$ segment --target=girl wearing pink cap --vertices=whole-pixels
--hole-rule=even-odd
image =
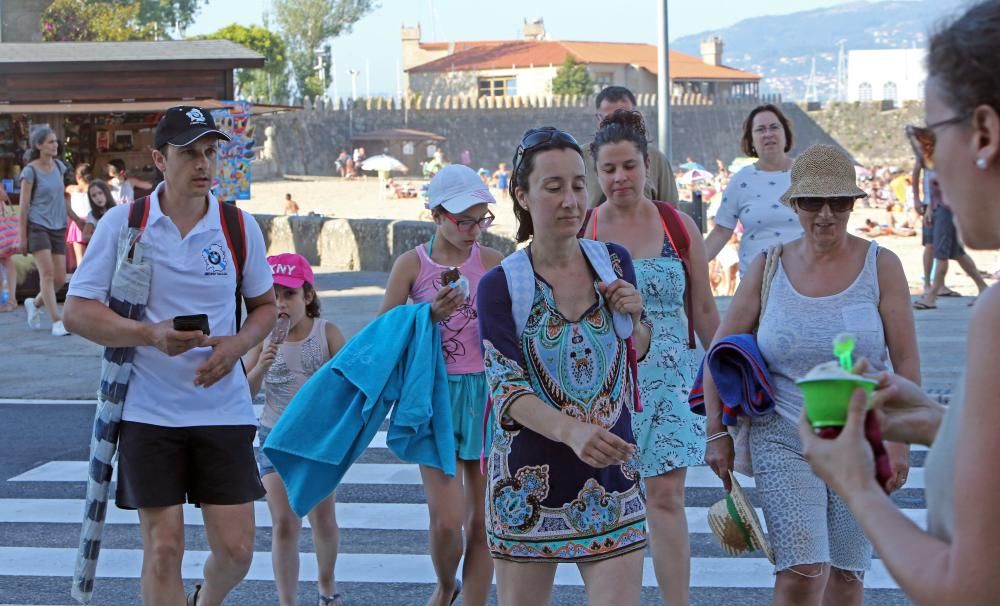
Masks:
[[[255,396],[263,386],[265,393],[265,404],[260,420],[258,437],[261,444],[299,388],[344,345],[345,340],[340,330],[332,323],[320,318],[320,303],[314,287],[314,275],[307,260],[298,254],[286,253],[267,258],[272,270],[279,319],[270,338],[250,351],[244,360],[251,391]],[[272,520],[272,564],[281,606],[294,606],[297,602],[297,587],[299,567],[299,537],[302,521],[291,509],[284,484],[265,454],[258,449],[257,456],[261,478],[267,493],[266,497]],[[342,606],[343,602],[336,590],[334,570],[338,549],[339,532],[335,517],[335,495],[331,494],[308,513],[319,571],[319,606]]]
[[[462,165],[449,165],[439,171],[427,187],[428,206],[438,228],[429,241],[401,255],[392,268],[380,314],[411,301],[431,303],[433,320],[440,326],[443,353],[448,372],[459,474],[452,478],[435,468],[420,466],[430,515],[430,548],[437,579],[437,588],[428,602],[428,606],[443,606],[453,603],[461,592],[465,606],[485,605],[492,584],[493,564],[486,544],[484,515],[485,479],[479,468],[479,458],[483,448],[484,420],[488,389],[484,374],[476,300],[479,280],[485,272],[500,263],[502,255],[499,251],[478,245],[479,234],[495,219],[488,206],[496,201],[474,170]],[[458,564],[463,555],[463,526],[465,531],[464,560],[461,580],[456,579]]]

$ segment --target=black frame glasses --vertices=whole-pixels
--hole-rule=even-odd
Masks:
[[[525,153],[549,143],[554,140],[558,140],[575,146],[579,148],[579,144],[575,138],[567,132],[554,127],[548,126],[546,127],[534,128],[525,132],[515,152],[513,163],[512,177],[516,177],[522,160]]]
[[[924,167],[928,170],[934,170],[933,154],[936,146],[936,136],[935,129],[964,122],[969,116],[964,114],[922,126],[910,125],[906,126],[905,131],[914,151],[921,159]]]
[[[473,226],[478,225],[480,229],[486,229],[495,221],[495,215],[488,211],[486,212],[488,213],[478,220],[466,219],[458,220],[450,213],[445,213],[446,218],[456,225],[460,232],[468,232],[472,230]]]
[[[819,213],[826,205],[830,208],[831,212],[835,214],[849,212],[853,210],[856,198],[850,197],[798,197],[793,200],[796,206],[803,211],[813,213]]]

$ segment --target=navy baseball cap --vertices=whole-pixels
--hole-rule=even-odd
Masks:
[[[165,114],[156,127],[154,142],[156,149],[162,148],[166,144],[179,147],[187,145],[206,135],[212,134],[227,141],[231,140],[230,136],[218,129],[211,114],[201,108],[192,106],[176,106],[167,110]]]

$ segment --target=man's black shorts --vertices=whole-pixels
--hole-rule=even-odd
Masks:
[[[940,260],[947,260],[958,259],[966,254],[959,240],[951,209],[940,206],[934,210],[933,221],[933,238],[934,258]]]
[[[256,427],[252,425],[169,427],[133,422],[122,422],[118,442],[119,458],[116,503],[119,508],[130,509],[173,506],[187,502],[194,504],[234,505],[255,501],[265,494],[257,469],[253,448]]]

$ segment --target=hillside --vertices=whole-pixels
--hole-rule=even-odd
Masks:
[[[780,93],[787,101],[804,99],[813,57],[816,61],[817,89],[821,100],[835,95],[839,43],[843,39],[845,50],[922,47],[926,44],[927,34],[935,24],[962,5],[962,0],[891,0],[880,2],[862,1],[777,16],[764,16],[743,20],[728,28],[706,31],[672,41],[673,48],[698,56],[700,40],[712,35],[719,35],[725,43],[724,64],[764,75],[762,93]]]

